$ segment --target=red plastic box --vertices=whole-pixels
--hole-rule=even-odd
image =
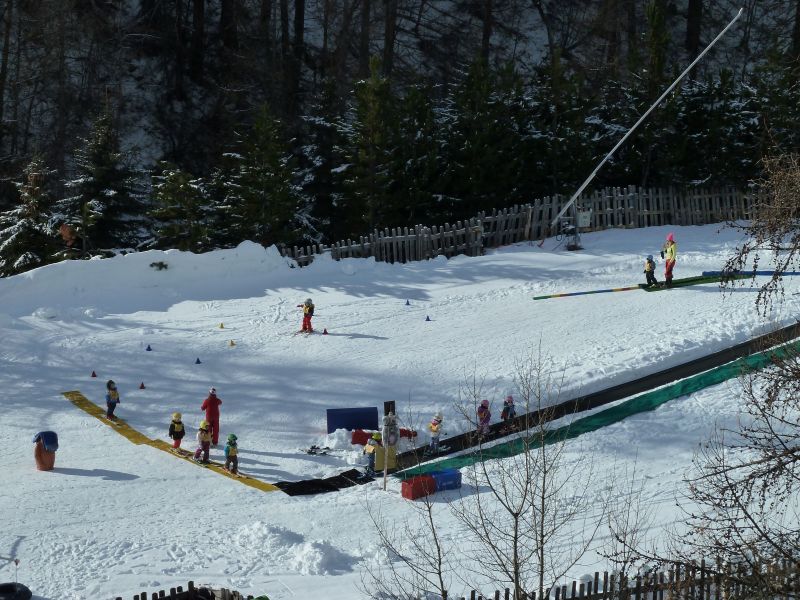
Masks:
[[[401,427],[399,430],[399,434],[401,438],[406,438],[411,439],[417,437],[417,432],[413,430]]]
[[[432,494],[436,492],[436,484],[434,478],[429,475],[419,475],[403,481],[401,485],[401,489],[402,497],[410,500],[414,500]]]
[[[352,430],[351,439],[351,444],[355,444],[366,445],[372,435],[372,431],[365,431],[360,429]]]

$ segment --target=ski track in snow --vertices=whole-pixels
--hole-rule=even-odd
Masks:
[[[289,269],[275,251],[252,244],[199,256],[176,252],[148,252],[105,261],[74,261],[0,281],[0,325],[4,333],[0,369],[6,400],[0,439],[8,450],[3,460],[11,484],[0,491],[0,556],[20,556],[20,578],[42,599],[126,596],[196,581],[280,599],[317,597],[338,600],[357,598],[362,571],[384,567],[364,506],[377,504],[398,523],[413,522],[414,510],[399,495],[400,483],[390,479],[388,495],[376,483],[311,498],[264,494],[149,447],[133,445],[107,425],[73,407],[60,393],[75,388],[103,407],[106,379],[115,379],[122,394],[118,414],[148,437],[165,439],[171,412],[182,411],[188,432],[182,447],[192,449],[202,401],[213,384],[222,398],[221,443],[228,432],[238,433],[242,472],[269,481],[329,476],[364,460],[343,432],[325,435],[326,408],[381,405],[384,400],[396,399],[400,418],[421,429],[437,409],[445,413],[445,430],[452,435],[468,427],[453,408],[462,383],[473,375],[482,376],[497,421],[502,397],[512,392],[515,363],[542,348],[566,383],[560,399],[607,387],[714,352],[794,320],[800,304],[795,280],[787,278],[787,300],[765,319],[754,308],[756,289],[746,284],[723,296],[715,284],[651,293],[632,291],[533,301],[535,295],[611,288],[639,283],[644,255],[656,254],[667,231],[675,230],[679,245],[677,278],[719,268],[738,240],[733,232],[707,226],[609,231],[583,235],[583,252],[571,253],[523,244],[502,248],[480,257],[391,265],[349,258],[338,263],[321,256],[307,269]],[[736,422],[737,382],[729,381],[568,442],[565,460],[591,481],[593,498],[630,496],[630,486],[610,486],[614,469],[637,470],[633,488],[643,482],[642,501],[653,511],[656,532],[680,524],[681,480],[688,471],[694,451],[716,425]],[[41,429],[56,429],[61,442],[55,473],[33,471],[29,438]],[[444,540],[470,560],[461,528],[445,508],[459,492],[436,495]],[[330,335],[294,336],[302,317],[297,305],[310,295],[316,304],[315,329]],[[569,575],[573,578],[608,567],[597,553],[609,536],[600,533],[592,550]],[[338,449],[328,457],[307,456],[301,450],[314,443]],[[157,259],[170,264],[159,273],[147,266]],[[212,459],[222,460],[222,445],[212,450]]]

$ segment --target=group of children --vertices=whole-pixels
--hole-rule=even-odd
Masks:
[[[205,419],[201,420],[196,437],[198,444],[193,456],[194,460],[204,464],[209,463],[209,455],[211,446],[217,446],[219,437],[219,407],[223,402],[216,394],[216,389],[212,387],[207,398],[202,402],[201,409],[205,411]],[[224,468],[233,474],[238,474],[238,437],[234,434],[229,434],[224,450],[225,460]],[[177,452],[180,448],[186,432],[181,413],[175,412],[172,417],[168,432],[169,438],[173,440],[172,448]],[[111,421],[117,421],[114,411],[120,402],[120,397],[114,380],[108,380],[106,384],[106,404],[107,408],[106,417]]]
[[[219,407],[223,401],[216,395],[216,389],[212,387],[207,398],[203,402],[200,409],[206,412],[206,418],[200,421],[199,427],[196,437],[198,444],[192,457],[196,461],[206,465],[209,461],[210,446],[217,446],[219,438]],[[228,435],[224,451],[225,461],[224,468],[233,474],[238,474],[238,437],[232,433]],[[168,434],[173,441],[173,449],[178,450],[185,435],[185,428],[182,421],[182,413],[176,412],[172,416]]]
[[[673,270],[676,262],[677,248],[673,233],[669,233],[660,253],[661,258],[665,260],[665,287],[671,287],[673,276]],[[658,286],[659,284],[655,277],[655,270],[656,264],[652,255],[648,255],[645,260],[644,271],[646,278],[646,287]]]

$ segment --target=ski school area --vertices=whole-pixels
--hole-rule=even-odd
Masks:
[[[797,278],[785,277],[786,295],[770,314],[760,315],[755,305],[757,289],[768,275],[733,281],[727,292],[719,290],[720,270],[740,239],[737,232],[714,225],[597,231],[583,236],[584,250],[572,252],[520,243],[478,256],[399,264],[321,256],[304,269],[293,268],[274,250],[251,244],[201,255],[155,251],[103,260],[64,262],[0,281],[0,320],[6,339],[0,355],[7,418],[0,437],[6,449],[11,492],[0,496],[0,555],[19,559],[19,578],[40,598],[128,597],[126,590],[159,589],[194,581],[277,598],[326,596],[336,600],[355,597],[362,572],[375,569],[379,543],[370,531],[364,505],[378,503],[393,519],[412,519],[414,499],[432,492],[438,504],[467,500],[479,493],[464,476],[476,460],[501,460],[521,451],[520,436],[530,419],[515,380],[518,365],[533,354],[565,381],[560,393],[550,398],[551,440],[566,440],[567,456],[578,465],[591,453],[596,473],[630,461],[646,462],[645,496],[658,510],[655,529],[675,520],[674,501],[665,490],[677,489],[697,444],[738,411],[735,387],[743,366],[759,369],[770,361],[761,336],[796,343]],[[659,283],[666,266],[658,253],[668,233],[673,233],[678,247],[672,286],[643,288],[646,256],[654,256]],[[464,416],[457,408],[467,384],[480,381],[480,393]],[[313,334],[299,336],[306,298],[314,301]],[[212,387],[218,400],[218,426],[202,406]],[[185,432],[178,449],[168,432],[177,412]],[[443,531],[458,540],[460,527],[452,517],[443,516]],[[384,430],[385,402],[394,402],[395,421]],[[109,380],[120,397],[109,420]],[[207,421],[210,440],[196,440],[200,422]],[[602,570],[607,566],[598,553],[583,561]],[[387,462],[392,472],[384,492],[382,470]],[[387,447],[385,433],[396,439],[396,450]],[[235,441],[236,466],[230,459],[230,440]]]

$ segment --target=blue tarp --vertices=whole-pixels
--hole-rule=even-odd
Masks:
[[[36,434],[33,438],[33,444],[40,440],[42,441],[44,447],[46,451],[54,452],[58,450],[58,437],[56,433],[52,431],[41,431]]]
[[[378,429],[378,411],[377,407],[369,407],[367,408],[327,409],[327,433],[331,433],[338,429],[354,430],[359,429],[374,430]]]

